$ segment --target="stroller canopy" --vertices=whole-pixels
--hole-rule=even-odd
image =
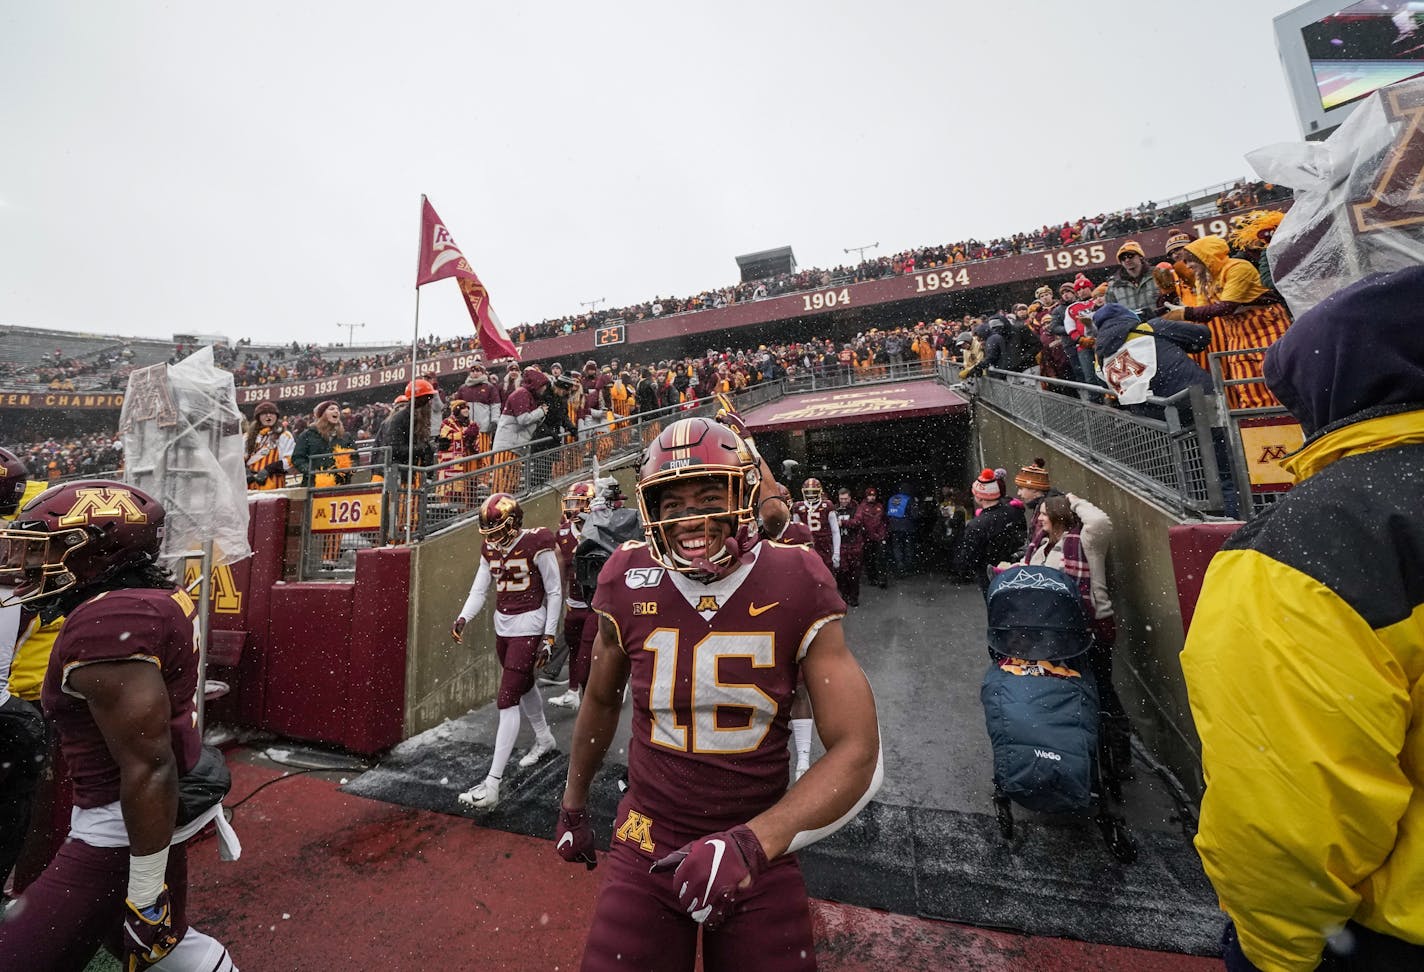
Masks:
[[[1036,660],[1062,661],[1084,653],[1090,645],[1090,637],[1076,582],[1059,570],[1043,566],[1017,565],[995,576],[988,589],[988,633],[990,649],[997,655]]]

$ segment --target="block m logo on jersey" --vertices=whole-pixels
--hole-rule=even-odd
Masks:
[[[126,523],[147,523],[148,517],[136,503],[130,491],[120,488],[83,488],[75,491],[78,498],[73,507],[58,521],[61,526],[68,527],[85,526],[94,517],[122,517]]]
[[[624,842],[637,843],[643,851],[651,853],[656,848],[651,834],[652,820],[636,811],[630,810],[626,819],[616,832],[616,837]]]

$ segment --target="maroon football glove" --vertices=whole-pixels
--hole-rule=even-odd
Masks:
[[[122,961],[125,972],[135,972],[148,968],[161,960],[177,945],[179,941],[172,928],[172,914],[168,889],[165,884],[152,906],[140,909],[130,901],[126,901],[124,924]]]
[[[737,902],[768,863],[763,850],[754,833],[744,824],[728,830],[697,839],[656,862],[650,869],[654,873],[672,870],[674,885],[678,890],[679,902],[691,917],[709,929],[714,929],[733,913]]]
[[[586,809],[572,810],[561,806],[556,829],[556,851],[566,861],[572,863],[584,863],[589,871],[596,867],[593,835]]]

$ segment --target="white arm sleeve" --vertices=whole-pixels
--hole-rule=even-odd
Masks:
[[[820,828],[808,831],[799,831],[794,835],[785,853],[794,853],[807,846],[836,832],[855,817],[870,801],[881,787],[884,777],[883,748],[877,751],[877,761],[872,777],[866,790],[849,810],[838,819]]]
[[[480,613],[484,605],[491,582],[491,572],[487,561],[481,556],[480,565],[468,596],[458,616],[468,622]]]
[[[841,554],[841,541],[839,519],[835,511],[830,511],[827,515],[828,526],[831,532],[832,542],[832,556],[835,561],[839,561]]]
[[[561,585],[562,577],[556,553],[553,549],[547,548],[538,552],[535,557],[535,563],[539,570],[544,586],[545,636],[556,636],[562,613],[563,589]]]
[[[290,468],[295,446],[295,440],[291,433],[287,431],[283,431],[278,439],[278,452],[282,461]]]

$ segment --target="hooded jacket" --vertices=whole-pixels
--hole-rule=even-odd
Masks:
[[[1424,267],[1368,277],[1323,301],[1299,319],[1267,354],[1268,387],[1291,408],[1309,437],[1283,464],[1296,478],[1295,489],[1231,537],[1210,565],[1181,660],[1198,733],[1207,784],[1196,845],[1245,956],[1261,970],[1314,970],[1331,931],[1353,921],[1410,955],[1403,967],[1424,967],[1424,562]],[[1357,954],[1358,967],[1386,967],[1382,960]],[[1361,949],[1379,947],[1369,933],[1355,936]]]
[[[1218,236],[1208,236],[1189,242],[1185,248],[1207,267],[1211,279],[1199,283],[1198,289],[1203,298],[1200,306],[1186,308],[1182,313],[1185,321],[1204,322],[1216,317],[1232,313],[1239,305],[1257,303],[1271,291],[1263,284],[1258,270],[1248,261],[1230,258],[1227,242]]]
[[[1143,322],[1130,310],[1118,304],[1108,303],[1092,315],[1097,337],[1095,349],[1098,367],[1119,351],[1131,335],[1150,334],[1156,345],[1157,371],[1149,384],[1152,394],[1159,398],[1166,398],[1194,385],[1210,395],[1213,389],[1211,376],[1190,357],[1189,351],[1205,349],[1210,339],[1210,332],[1205,325],[1159,319]],[[1125,406],[1129,412],[1160,419],[1164,413],[1160,406],[1145,404]]]
[[[535,430],[543,420],[547,411],[547,406],[543,404],[544,390],[549,384],[548,377],[533,367],[526,369],[519,386],[505,400],[491,447],[493,451],[509,451],[528,445],[533,438]]]

